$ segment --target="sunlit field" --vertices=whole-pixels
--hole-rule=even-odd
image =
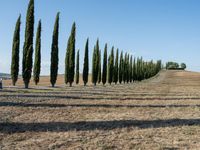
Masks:
[[[60,149],[154,149],[198,149],[200,146],[200,100],[200,73],[181,71],[161,71],[158,75],[148,80],[138,83],[115,85],[98,85],[95,87],[92,85],[85,86],[81,85],[70,87],[58,84],[56,88],[52,88],[46,84],[46,77],[41,79],[41,85],[37,87],[31,85],[30,89],[26,90],[19,86],[18,88],[9,86],[10,81],[6,81],[7,88],[0,92],[0,135],[1,149]],[[64,80],[62,76],[58,76],[60,81]]]

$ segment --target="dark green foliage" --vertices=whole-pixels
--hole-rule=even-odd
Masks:
[[[104,52],[103,65],[102,78],[102,82],[104,86],[107,80],[107,44],[105,44]]]
[[[166,65],[166,69],[175,69],[179,68],[179,64],[176,62],[167,62]]]
[[[51,49],[51,60],[50,75],[50,80],[52,87],[54,87],[57,79],[58,69],[58,64],[59,60],[58,53],[59,50],[58,45],[59,29],[59,13],[57,13],[56,19],[55,21],[53,35]]]
[[[134,82],[135,80],[139,81],[150,78],[151,77],[155,75],[162,69],[161,66],[162,66],[161,61],[157,61],[155,64],[152,60],[148,62],[143,61],[142,56],[141,58],[137,58],[137,63],[134,57],[133,68],[133,78]]]
[[[96,84],[95,80],[96,78],[96,50],[95,45],[93,51],[92,64],[92,82],[95,86]]]
[[[120,57],[119,70],[119,82],[121,85],[123,78],[123,71],[124,73],[123,69],[124,71],[123,60],[123,52],[121,52]]]
[[[65,64],[65,83],[67,84],[69,82],[71,88],[73,82],[74,82],[75,66],[75,46],[76,38],[75,40],[76,34],[76,26],[75,21],[72,26],[70,37],[69,36],[68,42],[66,55]]]
[[[126,62],[126,74],[127,78],[126,81],[128,84],[130,80],[130,76],[129,63],[129,54],[128,54]]]
[[[162,68],[162,61],[160,60],[158,60],[156,66],[156,72],[159,72]]]
[[[134,56],[133,67],[133,78],[132,76],[133,80],[133,81],[137,80],[136,75],[136,60]]]
[[[25,36],[25,40],[23,50],[22,70],[22,74],[24,83],[25,84],[25,88],[28,88],[31,77],[32,69],[32,65],[33,45],[34,27],[34,0],[30,0],[29,3],[26,18],[26,23]]]
[[[94,48],[93,54],[92,67],[92,82],[95,86],[96,85],[98,78],[99,64],[99,41],[98,39]]]
[[[127,54],[126,52],[123,60],[123,82],[125,83],[127,80]]]
[[[89,39],[87,39],[85,47],[85,54],[84,58],[83,71],[83,78],[84,86],[87,84],[88,80],[89,65]]]
[[[20,32],[21,18],[21,14],[17,20],[16,24],[13,38],[12,53],[11,71],[12,85],[13,83],[14,87],[18,79],[19,67],[19,56],[20,40]]]
[[[118,48],[116,52],[115,63],[114,70],[114,74],[113,79],[114,77],[114,83],[117,84],[119,77],[119,67],[118,64],[119,66],[118,61],[119,57],[118,59],[119,55],[118,57],[119,53],[118,55],[119,51]]]
[[[98,60],[99,62],[98,75],[98,83],[102,82],[101,81],[101,50],[99,50]]]
[[[70,46],[70,39],[71,41],[70,37],[69,37],[67,45],[66,55],[65,60],[65,83],[66,85],[69,81],[69,74],[70,76],[69,71],[69,60]]]
[[[79,49],[77,52],[76,65],[76,84],[80,83],[79,82]]]
[[[33,74],[34,72],[34,81],[36,85],[39,83],[40,74],[41,64],[41,19],[38,24],[37,32],[36,36],[36,40],[35,53],[34,69]]]
[[[30,57],[33,53],[33,45],[31,45],[28,50],[27,53],[26,57],[25,60],[26,58],[25,65],[24,63],[25,69],[23,75],[24,82],[25,86],[25,88],[29,88],[28,87],[31,77],[32,69],[28,69],[31,68],[32,68],[32,64],[33,62],[32,61],[34,60],[30,59]]]
[[[142,58],[138,58],[137,63],[137,77],[138,81],[141,81],[143,78],[143,76],[142,72],[143,66],[142,67],[143,63],[143,58],[141,57]]]
[[[114,47],[112,47],[111,53],[108,59],[108,82],[110,85],[113,81],[114,66]]]
[[[183,70],[187,69],[186,68],[186,64],[185,63],[181,63],[181,65],[180,65]],[[157,68],[161,68],[161,66],[159,62],[159,67]]]
[[[129,69],[129,81],[132,82],[133,80],[133,61],[132,54],[130,58]]]
[[[186,64],[185,63],[181,63],[180,65],[176,62],[167,62],[166,65],[166,69],[171,70],[185,70],[186,68]],[[158,64],[159,62],[158,67],[161,67],[162,69],[162,64],[161,66],[159,61]]]

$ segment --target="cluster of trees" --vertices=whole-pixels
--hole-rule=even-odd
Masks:
[[[133,56],[126,53],[121,52],[119,57],[119,50],[117,49],[115,54],[115,50],[112,46],[111,52],[109,56],[107,56],[107,45],[105,43],[103,59],[101,56],[101,51],[99,45],[99,41],[98,39],[94,47],[92,61],[92,82],[95,86],[98,82],[98,84],[102,82],[104,86],[104,84],[109,83],[109,84],[113,83],[117,84],[122,82],[127,83],[135,81],[140,81],[151,77],[158,73],[161,69],[161,62],[160,60],[155,63],[152,61],[147,62],[140,58],[133,58]],[[35,48],[33,47],[34,25],[34,0],[30,0],[29,3],[26,18],[25,39],[23,48],[22,69],[22,75],[25,87],[28,88],[32,73],[33,68],[33,79],[36,85],[40,82],[41,59],[41,37],[42,23],[39,19],[38,26],[36,35],[36,39]],[[79,49],[76,55],[76,25],[77,24],[73,23],[70,35],[68,39],[66,52],[65,63],[65,83],[72,86],[74,79],[77,85],[79,82]],[[56,16],[52,38],[51,53],[50,78],[50,82],[53,88],[56,83],[58,73],[59,53],[58,41],[59,33],[59,11]],[[21,14],[17,20],[14,34],[13,39],[12,53],[11,72],[12,80],[14,86],[17,82],[19,70],[19,56],[20,40],[20,36]],[[85,46],[85,51],[83,67],[82,78],[85,86],[88,82],[89,70],[89,39],[87,39]],[[33,49],[35,49],[35,58],[33,67]],[[76,72],[75,69],[75,63],[76,65]],[[103,62],[100,61],[103,60]]]
[[[166,69],[169,70],[185,70],[186,68],[186,64],[185,63],[181,63],[179,66],[179,63],[170,61],[171,62],[167,62],[166,65]]]

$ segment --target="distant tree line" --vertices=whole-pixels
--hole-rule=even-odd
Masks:
[[[140,81],[151,77],[157,74],[161,69],[162,64],[160,60],[156,62],[150,61],[144,61],[142,57],[135,57],[123,51],[119,52],[119,48],[115,50],[114,45],[111,49],[111,53],[107,55],[108,47],[106,43],[102,56],[99,44],[99,39],[97,39],[96,43],[93,50],[92,63],[92,82],[94,85],[102,83],[104,86],[105,84],[130,83],[136,81]],[[40,82],[41,62],[41,40],[42,22],[43,21],[39,20],[37,30],[35,47],[33,46],[34,28],[34,0],[30,0],[29,3],[26,16],[25,39],[23,48],[22,67],[22,75],[25,87],[28,88],[32,74],[33,72],[33,79],[36,85]],[[67,44],[65,59],[65,83],[72,86],[75,77],[76,84],[79,84],[79,49],[76,55],[76,26],[75,21],[72,26],[71,33],[68,39]],[[50,78],[50,82],[53,88],[55,86],[58,74],[59,58],[59,48],[58,44],[59,40],[59,11],[56,16],[53,32],[51,50]],[[18,80],[19,68],[19,58],[20,40],[20,36],[21,14],[16,23],[13,39],[12,54],[11,70],[12,82],[14,86]],[[89,72],[89,38],[86,40],[85,49],[82,77],[84,85],[86,86],[88,82]],[[35,48],[35,54],[34,65],[33,62],[33,51]],[[75,65],[75,60],[76,62],[76,68]]]
[[[185,70],[186,68],[186,64],[185,63],[181,63],[179,66],[179,63],[175,62],[170,62],[172,61],[166,63],[166,69],[169,70]]]

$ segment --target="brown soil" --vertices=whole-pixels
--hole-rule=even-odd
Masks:
[[[88,149],[159,149],[171,150],[178,149],[199,149],[200,145],[200,73],[181,71],[162,71],[159,75],[149,80],[144,81],[140,83],[105,86],[99,85],[95,87],[79,85],[72,87],[64,86],[63,81],[63,77],[59,75],[58,83],[58,87],[54,88],[49,87],[49,81],[48,77],[42,77],[41,84],[37,87],[31,85],[31,89],[27,90],[22,88],[22,81],[19,81],[18,87],[13,87],[9,85],[10,81],[3,82],[8,87],[0,92],[0,149]]]

